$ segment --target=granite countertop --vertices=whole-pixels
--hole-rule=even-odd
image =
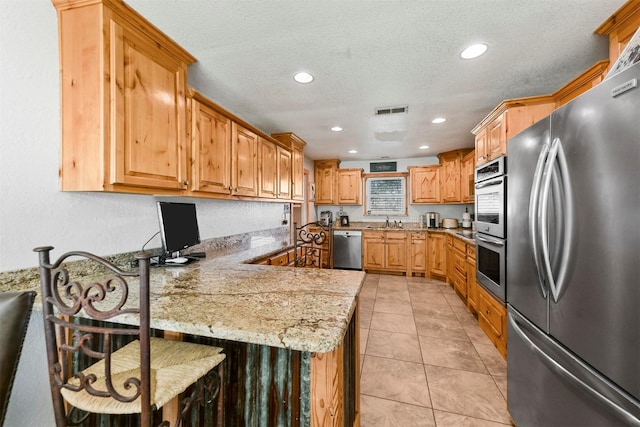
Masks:
[[[151,327],[159,329],[235,341],[313,352],[329,352],[340,346],[356,305],[356,300],[366,273],[358,271],[315,269],[255,265],[245,263],[286,249],[291,246],[283,241],[223,256],[211,256],[188,265],[172,267],[154,267],[151,271]],[[16,274],[13,280],[0,281],[0,291],[39,290],[37,271],[30,269]],[[121,323],[138,324],[137,316],[122,315],[116,320]],[[86,270],[84,283],[92,279],[95,273]],[[131,294],[133,304],[137,299],[137,287]],[[51,257],[54,261],[61,254],[54,251]],[[37,300],[35,310],[42,306]]]
[[[368,230],[377,231],[405,231],[416,232],[439,233],[446,233],[462,240],[469,244],[475,244],[475,231],[470,229],[458,228],[454,229],[434,228],[426,228],[415,222],[411,222],[403,223],[403,227],[393,227],[395,226],[385,227],[385,222],[351,222],[349,226],[342,226],[338,224],[334,225],[333,230],[359,230],[364,231]]]

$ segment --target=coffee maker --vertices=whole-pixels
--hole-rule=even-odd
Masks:
[[[325,226],[329,226],[333,223],[332,213],[331,211],[321,211],[320,216],[320,221],[321,225]]]
[[[425,214],[427,226],[427,228],[439,228],[440,224],[440,214],[437,212],[426,212]]]

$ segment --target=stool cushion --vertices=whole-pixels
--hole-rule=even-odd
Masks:
[[[4,417],[8,406],[9,398],[19,359],[30,318],[35,292],[5,292],[0,294],[0,408],[0,427],[3,423]]]
[[[150,341],[151,353],[151,404],[158,409],[184,391],[225,359],[225,355],[221,353],[222,349],[216,347],[152,337]],[[141,412],[140,397],[131,402],[120,402],[113,398],[93,396],[83,390],[77,392],[64,388],[60,390],[66,401],[76,408],[95,413],[124,414]],[[140,378],[140,345],[137,339],[112,354],[112,382],[115,389],[122,395],[133,395],[136,391],[133,387],[129,390],[125,390],[124,383],[130,377]],[[104,361],[101,360],[83,371],[84,375],[95,374],[98,380],[91,385],[96,389],[106,391]],[[80,384],[76,378],[71,378],[68,383],[74,385]]]

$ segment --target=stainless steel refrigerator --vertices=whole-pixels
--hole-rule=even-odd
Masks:
[[[554,112],[549,116],[508,141],[507,254],[508,352],[508,408],[517,426],[640,426],[640,86],[640,63],[612,77]]]

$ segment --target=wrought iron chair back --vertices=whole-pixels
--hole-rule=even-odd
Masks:
[[[319,268],[330,268],[331,258],[331,240],[330,242],[331,231],[330,227],[325,226],[320,223],[312,222],[299,227],[294,222],[294,267]]]
[[[108,261],[95,255],[81,251],[67,252],[50,264],[51,247],[38,247],[33,250],[38,252],[49,376],[56,424],[60,427],[84,422],[91,413],[114,413],[107,410],[103,411],[76,407],[69,403],[70,392],[85,392],[93,402],[106,402],[112,399],[123,404],[136,404],[140,415],[140,426],[151,426],[156,405],[152,403],[152,395],[160,385],[156,383],[152,392],[152,372],[151,355],[157,353],[152,344],[152,340],[163,341],[174,346],[183,345],[198,346],[190,343],[173,342],[151,337],[150,326],[150,285],[149,270],[151,253],[144,252],[134,255],[138,262],[138,269],[132,272],[124,271]],[[70,279],[68,269],[63,267],[63,263],[73,257],[79,257],[92,261],[92,270],[105,279],[84,284]],[[135,369],[123,368],[122,348],[115,348],[128,342],[133,356],[126,359],[126,363],[138,363]],[[220,377],[216,377],[213,393],[217,395]],[[129,287],[137,280],[140,293]],[[134,320],[127,321],[122,316],[135,316]],[[139,343],[139,350],[134,346],[137,339]],[[159,425],[166,426],[170,425],[166,421]]]

